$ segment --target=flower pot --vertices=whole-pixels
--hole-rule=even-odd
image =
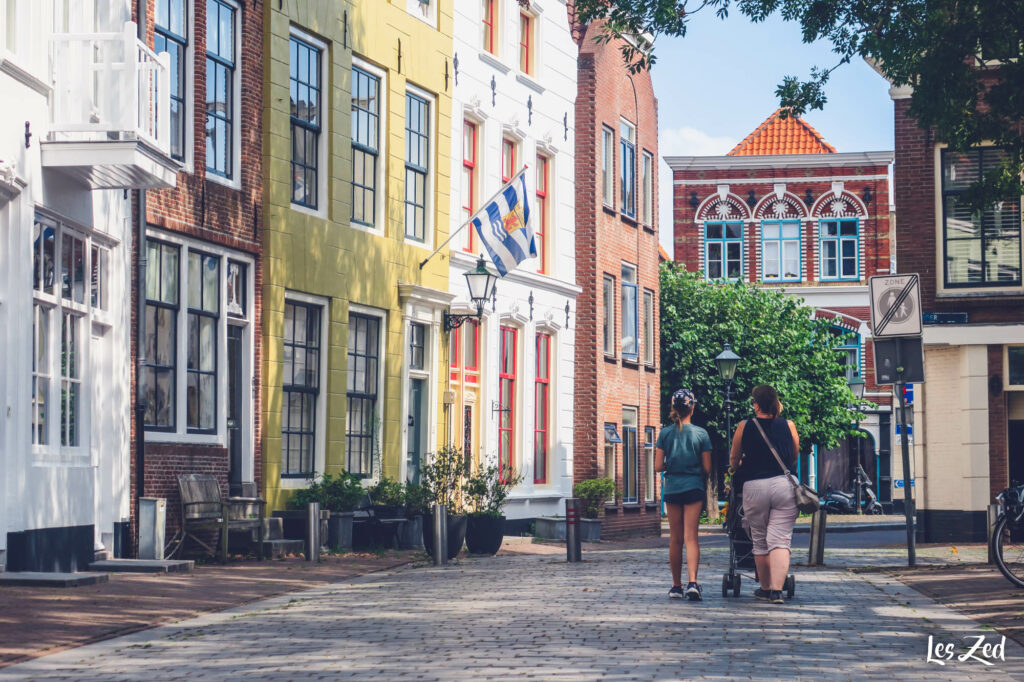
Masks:
[[[332,512],[328,522],[328,528],[325,545],[334,549],[352,549],[353,543],[353,520],[354,514],[351,512]]]
[[[465,539],[467,528],[467,517],[463,515],[448,515],[447,523],[448,559],[454,559],[461,550]],[[423,518],[422,535],[424,546],[428,554],[433,558],[434,531],[432,515],[428,515]]]
[[[535,521],[535,537],[562,541],[566,539],[565,517],[538,517]],[[601,533],[602,521],[598,519],[590,519],[582,518],[580,522],[580,537],[583,542],[601,542]]]
[[[398,543],[400,549],[423,549],[423,530],[424,516],[420,515],[416,515],[399,524],[398,533]]]
[[[371,510],[372,514],[375,519],[405,519],[405,505],[372,505]]]
[[[383,521],[371,519],[355,521],[353,525],[353,549],[362,549],[394,548],[396,544],[396,533],[399,523],[395,521]]]
[[[581,541],[586,542],[601,542],[601,537],[602,520],[598,519],[590,519],[584,518],[580,520]]]
[[[505,516],[472,515],[468,517],[466,536],[466,545],[469,552],[473,554],[495,555],[502,545],[505,520]]]

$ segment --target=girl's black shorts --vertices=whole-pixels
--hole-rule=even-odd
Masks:
[[[664,494],[664,502],[667,504],[684,505],[694,503],[706,499],[706,494],[704,490],[694,489],[677,493]]]

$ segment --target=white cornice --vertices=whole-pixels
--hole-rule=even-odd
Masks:
[[[414,302],[437,308],[447,307],[455,298],[455,294],[449,293],[415,284],[400,282],[398,285],[400,299],[403,304],[410,302]]]
[[[582,288],[574,284],[545,275],[514,268],[505,277],[498,280],[500,297],[500,283],[505,281],[523,284],[535,288],[560,294],[574,299],[582,292]],[[460,250],[452,250],[451,255],[451,267],[463,272],[476,267],[477,257],[473,255]]]
[[[893,163],[894,155],[893,151],[872,151],[868,152],[856,152],[821,154],[694,156],[668,156],[662,157],[673,171],[730,170],[741,169],[819,167],[837,167],[861,165],[887,165]]]

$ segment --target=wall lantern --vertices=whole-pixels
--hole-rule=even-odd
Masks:
[[[482,256],[478,259],[476,269],[464,273],[469,291],[470,297],[477,311],[475,315],[459,315],[451,314],[447,311],[444,312],[444,325],[446,332],[459,327],[467,320],[473,318],[481,319],[484,306],[492,295],[496,296],[496,284],[497,276],[488,271],[485,261]]]

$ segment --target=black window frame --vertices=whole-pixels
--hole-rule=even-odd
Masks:
[[[375,448],[377,441],[377,407],[380,401],[381,337],[382,318],[374,315],[350,312],[348,323],[349,329],[347,355],[346,406],[346,472],[362,478],[373,477]],[[354,384],[355,368],[360,358],[365,363],[363,390],[357,390]],[[365,341],[362,353],[357,343],[360,325],[364,325]],[[353,445],[359,444],[359,454],[362,459],[357,466],[353,466]],[[357,405],[361,426],[358,432],[353,430],[353,417],[357,412],[353,409]],[[372,353],[370,343],[372,338]],[[372,374],[370,368],[372,362]]]
[[[411,321],[409,333],[409,368],[413,370],[424,370],[426,363],[426,324]],[[418,353],[418,363],[417,360],[417,351]]]
[[[171,158],[184,163],[188,126],[186,126],[187,114],[186,100],[187,94],[187,73],[189,38],[188,36],[189,22],[188,0],[163,0],[167,12],[166,23],[161,23],[165,18],[161,16],[161,1],[157,0],[154,24],[154,51],[158,53],[167,51],[171,59],[172,73],[170,88],[170,99],[171,103],[170,120],[171,138],[170,142]],[[179,5],[183,33],[174,32],[171,23],[171,14],[175,5]],[[177,104],[177,118],[174,112]],[[177,134],[177,146],[174,142]],[[175,72],[178,78],[172,77]]]
[[[283,346],[293,348],[290,368],[285,361],[282,383],[283,399],[281,411],[281,455],[282,463],[281,478],[308,479],[315,473],[317,442],[317,413],[321,387],[321,371],[323,360],[322,316],[324,309],[322,305],[286,298],[285,305],[306,310],[306,325],[305,342],[295,342],[296,315],[292,315],[291,341],[288,340],[288,329],[284,330],[282,338]],[[308,366],[310,352],[315,353],[317,363],[315,372],[306,375],[316,382],[312,385],[305,381],[300,384],[294,383],[295,369],[295,351],[298,347],[304,352],[304,365]],[[297,428],[292,428],[290,407],[292,394],[298,395],[300,400],[300,419]],[[291,442],[294,437],[298,439],[300,446],[298,467],[293,470],[291,459]],[[303,469],[303,438],[309,438],[308,469]],[[306,412],[306,401],[312,402],[308,410],[310,417],[308,424],[302,424],[301,415]],[[310,331],[315,331],[315,343],[311,342]],[[286,312],[284,319],[289,319]]]
[[[295,35],[291,35],[289,43],[289,76],[291,151],[291,176],[292,180],[291,203],[314,210],[319,209],[319,186],[320,138],[322,131],[322,49],[314,44]],[[307,95],[305,115],[299,110],[297,93],[303,90],[316,95],[315,107],[310,106],[311,98]],[[300,172],[303,178],[304,195],[302,199],[296,199],[297,185],[296,180]],[[303,80],[296,59],[307,59],[307,79]],[[296,154],[299,136],[303,139],[301,147],[305,152],[305,158],[297,161]],[[310,163],[309,150],[312,150],[312,163]],[[315,84],[313,69],[315,63]]]
[[[218,368],[219,356],[218,352],[220,325],[221,270],[223,259],[219,256],[194,249],[188,249],[188,258],[195,256],[200,259],[200,280],[199,284],[200,308],[193,307],[190,300],[186,300],[186,411],[186,432],[190,434],[215,434],[218,430]],[[214,327],[213,348],[213,369],[206,370],[191,367],[190,351],[193,340],[193,319],[197,319],[197,335],[200,329],[198,318],[212,319]],[[197,378],[196,388],[200,409],[202,400],[201,377],[212,377],[213,391],[213,409],[214,421],[211,427],[191,426],[191,411],[189,387],[189,379],[194,374]],[[203,270],[209,258],[217,263],[215,311],[207,309],[203,288]],[[188,279],[188,289],[191,290],[192,282]],[[199,345],[199,336],[194,339]],[[188,270],[191,276],[191,268],[189,263]]]
[[[215,108],[211,111],[209,97],[205,105],[206,123],[206,172],[231,180],[234,176],[234,111],[236,98],[235,75],[237,64],[238,8],[224,0],[207,0],[207,29],[206,74],[207,92],[210,82],[214,83],[214,103],[220,101],[216,96],[217,73],[221,71],[227,73],[224,81],[227,85],[227,90],[224,94],[224,113],[218,113]],[[220,54],[222,36],[217,32],[218,53],[213,53],[209,50],[211,35],[210,30],[211,14],[209,10],[212,4],[218,6],[218,18],[223,10],[230,12],[232,29],[230,46],[232,59],[228,59]],[[224,142],[227,146],[224,155],[225,168],[221,169],[216,166],[216,154],[211,152],[217,145],[211,145],[210,124],[212,118],[216,127],[217,122],[223,123],[225,131]],[[210,166],[213,159],[214,165]]]
[[[178,350],[177,345],[178,319],[181,303],[181,262],[182,248],[178,245],[146,237],[147,250],[157,245],[159,258],[155,263],[150,254],[147,254],[147,271],[154,270],[158,279],[158,299],[149,298],[146,285],[142,289],[145,296],[147,348],[150,344],[148,336],[155,333],[156,325],[151,324],[149,310],[154,309],[152,320],[155,321],[159,310],[169,310],[171,323],[169,365],[160,365],[155,362],[157,352],[146,352],[143,367],[145,372],[146,402],[144,417],[144,431],[176,433],[177,425],[177,370]],[[156,406],[151,404],[150,395],[155,395],[156,380],[157,374],[170,373],[169,413],[170,417],[169,424],[160,424],[149,421],[149,414],[156,415]],[[165,249],[175,251],[177,258],[175,303],[164,301],[163,286],[163,261]],[[156,349],[158,339],[154,338],[153,345]]]
[[[405,103],[406,118],[405,127],[405,172],[404,221],[405,237],[419,242],[426,242],[427,210],[427,199],[429,194],[430,124],[430,100],[413,92],[406,92]],[[418,202],[414,192],[422,184],[422,203]],[[419,130],[410,126],[417,120],[420,124]],[[421,159],[420,154],[419,143],[423,145]],[[410,232],[410,214],[412,218],[412,232]],[[414,111],[418,107],[417,116],[414,117]],[[415,190],[410,195],[410,186]]]
[[[980,266],[982,281],[976,282],[950,282],[949,253],[949,241],[972,241],[968,239],[949,239],[947,199],[963,193],[966,189],[947,189],[946,177],[947,157],[951,152],[947,147],[940,151],[939,168],[941,183],[940,209],[942,214],[943,280],[944,288],[953,289],[1019,287],[1024,279],[1024,240],[1022,240],[1021,197],[1017,196],[1005,198],[1017,202],[1016,218],[1017,222],[1017,241],[1018,247],[1017,278],[1013,280],[1004,280],[984,281],[986,274],[986,238],[984,225],[979,225],[980,254],[981,254]],[[952,152],[959,155],[978,154],[977,168],[978,174],[975,180],[981,180],[985,170],[985,154],[1005,153],[1005,148],[997,146],[974,147],[964,153]]]
[[[352,114],[352,133],[351,137],[352,153],[352,222],[361,225],[372,228],[376,228],[377,188],[380,148],[380,101],[382,78],[357,65],[352,65],[352,88],[351,100]],[[367,156],[373,159],[370,181],[372,185],[365,184],[366,177],[362,183],[356,181],[357,155]],[[359,97],[370,93],[362,93],[360,89],[363,83],[375,85],[375,92],[372,98],[374,110],[357,105]],[[357,219],[356,206],[364,206],[364,201],[356,202],[357,191],[370,194],[370,219],[366,220],[365,213]],[[360,133],[359,114],[365,114],[368,123],[372,123],[372,146]]]

